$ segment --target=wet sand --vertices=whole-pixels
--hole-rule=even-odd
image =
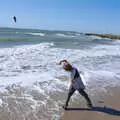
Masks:
[[[120,120],[120,87],[116,87],[114,88],[108,87],[105,93],[101,92],[100,92],[97,94],[92,98],[93,104],[94,105],[93,108],[89,109],[91,108],[84,107],[81,105],[73,106],[69,106],[67,111],[66,109],[61,117],[61,120]]]

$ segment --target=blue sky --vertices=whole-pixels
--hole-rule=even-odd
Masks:
[[[120,34],[120,29],[119,25],[120,17],[120,1],[118,0],[1,0],[0,3],[0,27],[7,27],[28,28],[46,29],[51,30],[72,30],[82,32],[106,33],[113,33]],[[12,16],[16,15],[18,21],[17,21],[16,25],[12,20]]]

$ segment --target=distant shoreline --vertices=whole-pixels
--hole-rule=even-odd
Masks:
[[[120,35],[107,34],[99,34],[89,33],[85,33],[85,35],[90,36],[95,36],[103,38],[115,39],[119,39],[120,41]]]
[[[75,33],[88,36],[94,36],[103,38],[116,39],[120,40],[120,35],[110,34],[106,34],[92,33],[86,33],[74,31],[60,30],[50,30],[42,29],[28,28],[20,28],[6,27],[0,27],[0,29],[13,29],[17,30],[15,29],[19,30],[17,29],[22,30],[33,30],[37,32],[41,31],[44,32],[49,32],[47,31],[55,32],[59,32],[57,33],[62,32],[63,33],[64,32],[68,32]]]

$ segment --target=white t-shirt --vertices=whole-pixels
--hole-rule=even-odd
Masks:
[[[75,67],[72,68],[71,72],[70,72],[70,76],[71,76],[71,84],[75,89],[85,89],[85,87],[84,84],[81,78],[80,75],[76,77],[75,77],[76,72],[78,72],[78,70]],[[74,80],[72,81],[72,80]],[[73,81],[75,81],[73,82]]]

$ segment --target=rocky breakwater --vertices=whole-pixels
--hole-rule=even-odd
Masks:
[[[120,35],[107,34],[99,34],[89,33],[85,33],[85,35],[90,36],[95,36],[103,38],[107,38],[114,39],[119,39],[120,41]]]

